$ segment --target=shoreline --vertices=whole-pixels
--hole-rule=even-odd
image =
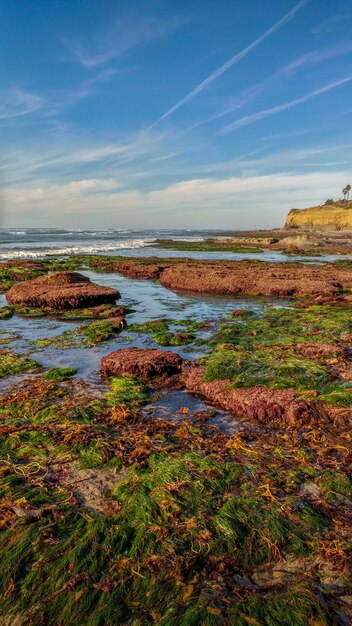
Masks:
[[[0,398],[1,457],[0,466],[0,504],[3,592],[0,614],[35,624],[44,615],[59,621],[63,609],[56,591],[72,589],[65,597],[65,608],[75,620],[88,608],[99,620],[112,605],[121,607],[134,621],[153,624],[154,600],[146,601],[146,589],[157,593],[163,612],[204,624],[210,615],[218,625],[240,611],[243,626],[250,620],[265,624],[278,623],[284,610],[293,624],[305,624],[314,619],[349,619],[349,496],[352,484],[348,469],[352,399],[351,355],[352,261],[308,265],[302,262],[271,263],[251,259],[243,261],[85,256],[1,263],[2,297],[12,288],[19,298],[36,294],[50,304],[41,308],[18,302],[0,309],[0,373],[4,384]],[[54,271],[69,284],[86,290],[88,276],[105,293],[121,293],[121,300],[114,304],[56,309],[49,305],[58,301],[47,293],[48,285],[56,292],[58,281]],[[63,290],[59,302],[74,303]],[[36,579],[36,588],[28,601],[28,589]]]

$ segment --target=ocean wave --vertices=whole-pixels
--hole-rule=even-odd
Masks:
[[[57,247],[53,246],[34,249],[13,249],[3,250],[0,254],[0,259],[33,258],[39,258],[50,255],[86,254],[90,254],[106,252],[111,252],[122,249],[133,249],[142,248],[151,243],[151,239],[135,240],[104,243],[100,244],[68,245],[64,247]]]
[[[13,235],[17,235],[22,236],[27,234],[27,232],[22,230],[23,231],[9,231],[8,234]]]

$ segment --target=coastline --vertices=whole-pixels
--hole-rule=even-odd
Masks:
[[[0,375],[1,476],[3,533],[0,543],[6,559],[12,559],[13,543],[22,556],[2,570],[5,593],[15,581],[16,596],[9,592],[0,607],[3,614],[34,621],[45,612],[60,617],[63,605],[56,602],[56,590],[72,584],[75,593],[64,597],[72,619],[88,605],[95,616],[105,615],[99,601],[117,602],[135,619],[151,623],[154,601],[145,601],[145,584],[159,594],[163,588],[162,612],[172,611],[183,619],[195,614],[198,624],[209,618],[230,619],[233,609],[245,620],[278,621],[289,604],[291,621],[303,625],[318,616],[324,620],[337,611],[348,618],[349,552],[350,538],[347,531],[351,485],[348,469],[350,423],[352,415],[352,378],[350,361],[352,260],[339,254],[329,263],[325,254],[309,263],[304,255],[270,263],[245,253],[238,260],[201,258],[166,257],[172,249],[153,249],[153,256],[64,255],[32,260],[13,260],[1,264]],[[34,305],[31,281],[46,286],[52,272],[75,274],[122,295],[115,304],[56,309],[45,304]],[[8,302],[5,295],[23,284],[29,301]],[[30,603],[25,591],[38,570],[47,590],[39,583]],[[203,242],[194,242],[191,254],[212,255],[216,250],[193,250]],[[49,561],[46,541],[33,542],[44,533],[50,543]],[[82,554],[89,555],[89,571],[85,563]],[[203,600],[211,588],[211,602]],[[97,552],[95,545],[110,546]],[[222,584],[214,588],[214,578]]]

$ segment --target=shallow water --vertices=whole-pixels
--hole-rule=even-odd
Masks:
[[[78,367],[78,376],[92,383],[101,381],[99,371],[101,358],[112,351],[126,346],[145,347],[155,347],[176,352],[186,359],[194,359],[206,354],[206,346],[188,346],[164,347],[154,343],[150,335],[138,333],[129,333],[128,328],[129,323],[141,323],[152,319],[167,318],[174,320],[209,321],[211,326],[208,332],[202,331],[196,336],[207,339],[218,324],[228,316],[233,308],[244,308],[258,311],[262,308],[265,301],[254,299],[236,298],[232,296],[223,296],[185,293],[169,291],[159,284],[152,281],[132,279],[116,274],[108,274],[85,271],[85,275],[98,284],[116,288],[122,294],[119,303],[133,308],[134,312],[127,316],[127,327],[122,333],[105,343],[91,347],[75,347],[64,349],[49,347],[39,348],[32,343],[38,339],[55,337],[82,324],[82,322],[61,321],[50,318],[26,318],[16,315],[10,319],[0,321],[0,333],[10,332],[19,337],[3,348],[9,348],[21,354],[29,352],[31,357],[44,367]],[[284,306],[286,302],[268,301],[272,306]],[[6,295],[0,295],[0,306],[6,304]],[[1,389],[7,386],[7,378],[0,385]]]
[[[169,420],[175,422],[181,422],[186,419],[190,419],[196,423],[205,422],[211,426],[215,426],[227,434],[232,435],[239,431],[240,426],[234,417],[224,411],[214,408],[207,404],[200,398],[190,394],[184,390],[171,390],[163,394],[154,401],[143,407],[142,414],[152,419]]]

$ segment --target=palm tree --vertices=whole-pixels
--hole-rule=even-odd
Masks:
[[[342,189],[343,197],[344,195],[344,200],[349,200],[349,193],[351,189],[351,185],[347,184],[345,188]]]

